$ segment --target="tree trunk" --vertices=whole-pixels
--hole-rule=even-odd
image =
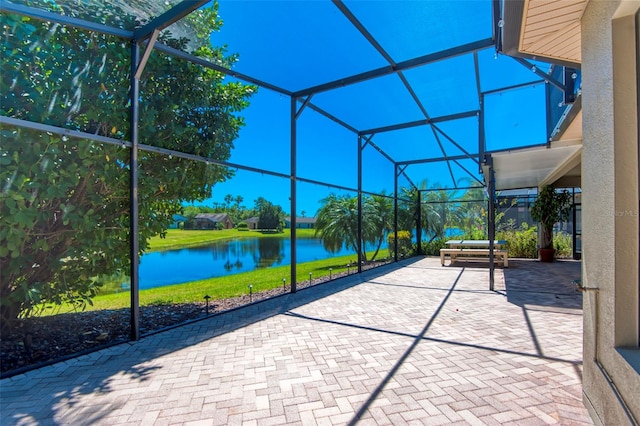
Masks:
[[[383,237],[380,237],[378,241],[378,244],[376,250],[371,259],[371,261],[374,261],[376,257],[377,256],[380,249],[381,245],[383,241]]]
[[[6,301],[3,301],[3,303],[0,307],[0,337],[5,338],[11,334],[11,328],[12,324],[18,317],[20,310],[20,305],[15,303],[8,304],[10,303],[5,304]]]
[[[553,226],[548,226],[545,224],[541,224],[542,233],[541,231],[540,248],[545,249],[553,249]]]

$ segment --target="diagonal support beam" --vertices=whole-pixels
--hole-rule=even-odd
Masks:
[[[431,130],[442,153],[443,157],[446,162],[447,167],[449,171],[454,187],[457,187],[457,183],[452,169],[451,164],[443,145],[437,132],[434,125],[431,125]]]
[[[303,111],[309,104],[313,96],[314,95],[310,95],[304,100],[295,115],[295,119],[298,119],[300,115],[301,115]]]
[[[367,40],[385,59],[392,67],[396,65],[394,60],[391,57],[366,28],[344,4],[341,0],[333,0],[333,3],[358,30]]]
[[[478,164],[479,164],[479,160],[460,145],[443,131],[438,127],[434,124],[432,124],[433,129],[434,128],[446,138],[459,149],[469,158],[476,162]]]
[[[379,152],[382,156],[393,164],[396,162],[381,148],[376,144],[374,143],[372,139],[368,139],[368,144],[372,146],[375,150]]]
[[[361,146],[361,150],[365,150],[364,149],[370,142],[372,146],[374,145],[372,141],[373,135],[369,135],[371,136],[361,136],[364,141],[364,142]]]
[[[563,92],[567,90],[566,86],[556,79],[541,70],[536,66],[524,59],[516,57],[510,57],[515,61],[527,68],[542,78],[549,83],[553,85]]]
[[[307,107],[315,111],[345,128],[359,135],[359,133],[357,129],[345,122],[312,103],[309,103]]]
[[[409,165],[405,164],[398,166],[399,163],[396,163],[396,168],[395,168],[397,172],[396,179],[401,176],[404,176],[405,178],[413,188],[417,189],[417,187],[414,183],[409,177],[406,172],[406,168],[407,169]]]
[[[464,171],[474,180],[481,184],[482,185],[484,185],[485,184],[481,181],[474,175],[465,167],[457,160],[453,160],[453,162],[457,165]]]
[[[134,78],[139,80],[148,60],[158,36],[160,31],[157,29],[153,31],[153,32],[148,42],[145,50],[136,70]]]
[[[378,42],[375,38],[345,5],[341,0],[333,0],[333,2],[347,18],[367,40],[385,59],[394,70],[398,66],[391,56]],[[402,71],[398,71],[397,74],[400,79],[414,101],[424,116],[427,121],[431,119],[426,109]],[[432,128],[433,133],[440,149],[444,157],[447,158],[446,152],[435,130]],[[456,185],[454,174],[449,161],[447,161],[447,166],[454,185]],[[381,149],[376,145],[371,142],[373,147],[379,151],[384,156],[393,162],[389,156]],[[408,180],[408,176],[403,172],[402,173]],[[371,136],[367,141],[371,141]],[[473,54],[477,56],[477,52]]]
[[[212,62],[208,60],[168,46],[160,42],[156,42],[154,48],[165,53],[211,69],[213,69],[222,73],[265,88],[287,96],[293,96],[292,92],[277,86],[249,76],[245,74],[231,70],[218,64]]]

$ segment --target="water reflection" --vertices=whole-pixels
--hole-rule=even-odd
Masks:
[[[260,238],[245,240],[237,240],[222,242],[209,246],[197,248],[189,249],[189,251],[201,253],[210,253],[211,257],[214,262],[224,261],[222,266],[226,272],[241,271],[245,263],[243,260],[250,256],[253,260],[254,268],[265,268],[281,264],[285,257],[285,239],[276,237],[274,238]]]
[[[256,263],[257,268],[267,268],[272,266],[275,264],[280,265],[285,256],[284,247],[284,240],[280,238],[262,238],[257,240],[258,242],[257,247],[257,251],[254,251],[254,260]]]
[[[218,242],[209,246],[143,254],[141,261],[139,273],[140,281],[140,289],[149,288],[198,280],[278,266],[289,265],[291,257],[291,242],[289,238],[275,237],[264,237]],[[327,253],[319,239],[297,239],[297,260],[301,263],[354,253],[345,249],[335,254]]]

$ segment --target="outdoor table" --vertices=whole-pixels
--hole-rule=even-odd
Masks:
[[[445,263],[445,257],[449,256],[451,262],[458,260],[476,261],[480,260],[484,260],[488,261],[491,253],[489,249],[490,240],[449,240],[444,243],[449,247],[440,250],[441,263],[443,267]],[[506,240],[494,240],[494,262],[501,263],[504,267],[508,267],[508,251],[501,248],[506,245]]]
[[[450,248],[489,248],[490,240],[449,240],[444,243]],[[506,240],[494,240],[494,248],[499,251],[503,246],[507,244]]]

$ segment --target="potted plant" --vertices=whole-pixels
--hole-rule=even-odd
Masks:
[[[545,186],[539,193],[530,211],[532,218],[538,222],[541,228],[541,237],[539,249],[540,260],[543,262],[552,262],[554,258],[553,233],[553,227],[555,223],[567,220],[571,209],[572,201],[572,196],[566,189],[558,193],[553,186]]]

